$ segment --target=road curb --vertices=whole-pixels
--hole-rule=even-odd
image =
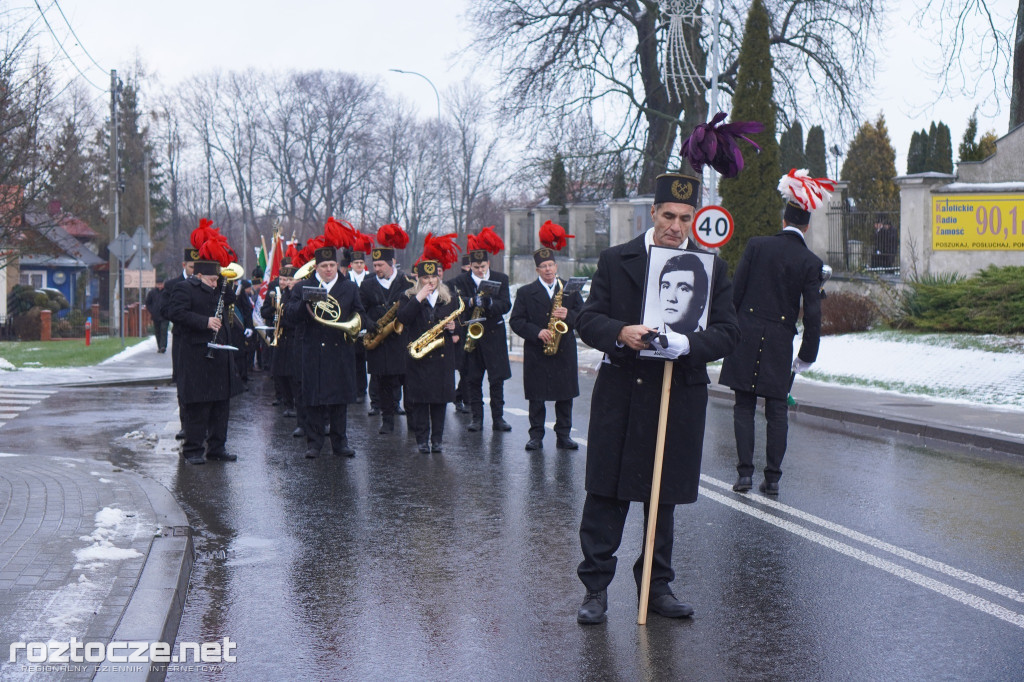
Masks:
[[[187,517],[170,492],[155,480],[139,475],[139,483],[152,505],[161,532],[152,541],[149,552],[135,588],[112,637],[112,641],[135,642],[166,642],[173,648],[184,607],[194,560],[194,547]],[[141,671],[100,672],[93,679],[101,682],[123,681],[157,681],[165,679],[167,664],[141,665]]]

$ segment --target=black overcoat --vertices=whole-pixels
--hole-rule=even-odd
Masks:
[[[294,325],[287,325],[282,318],[278,323],[280,333],[272,354],[271,371],[272,376],[287,377],[293,374],[290,345],[293,343]],[[287,301],[290,290],[280,286],[280,279],[273,279],[268,286],[268,291],[260,310],[265,325],[272,328],[264,331],[269,341],[273,339],[274,333],[273,328],[275,324],[276,306],[275,298],[277,290],[280,287],[282,311],[281,315],[283,319],[283,306]]]
[[[171,328],[172,340],[171,350],[172,364],[172,381],[176,381],[178,368],[180,360],[180,344],[178,340],[182,330],[170,320],[170,306],[171,294],[175,286],[187,280],[182,273],[165,281],[162,291],[160,306],[160,313],[162,318],[172,322]]]
[[[404,381],[404,399],[411,403],[444,403],[453,402],[455,398],[455,359],[452,333],[443,330],[444,344],[419,360],[408,356]],[[458,300],[454,295],[448,303],[444,303],[438,298],[436,307],[432,307],[427,300],[420,302],[413,296],[404,297],[397,317],[405,327],[402,337],[406,342],[405,350],[408,355],[407,346],[448,316],[458,307]]]
[[[235,368],[233,351],[218,349],[211,352],[212,357],[208,358],[208,343],[214,340],[214,332],[208,328],[208,319],[216,314],[219,294],[217,290],[204,284],[195,276],[174,286],[166,309],[179,334],[175,342],[179,355],[175,377],[180,403],[189,403],[222,401],[239,394],[243,389]],[[225,303],[221,314],[222,326],[216,336],[216,343],[228,344],[227,309],[234,297],[229,284],[224,295]]]
[[[481,353],[489,382],[511,378],[511,368],[509,363],[507,334],[504,315],[512,309],[508,276],[492,269],[489,274],[489,279],[500,283],[500,290],[493,296],[484,298],[486,302],[483,314],[484,335],[477,342],[474,353]],[[470,319],[475,305],[474,298],[478,289],[470,271],[461,274],[452,281],[459,293],[466,301],[466,309],[461,317],[464,321]],[[460,336],[467,332],[463,327],[460,331]]]
[[[367,274],[359,288],[360,298],[368,319],[375,323],[384,316],[394,303],[404,299],[403,294],[412,286],[412,282],[400,271],[396,270],[396,275],[392,281],[389,289],[385,289],[372,274]],[[392,333],[375,348],[366,350],[367,371],[373,375],[402,375],[405,371],[406,361],[408,357],[406,347],[409,338],[404,334]]]
[[[565,322],[569,330],[560,340],[557,353],[551,357],[543,353],[544,344],[538,337],[540,331],[548,327],[553,301],[542,282],[538,279],[518,289],[509,320],[510,329],[524,339],[523,363],[523,380],[526,400],[557,401],[573,399],[579,395],[577,351],[575,333],[576,319],[583,302],[579,292],[563,298],[562,303],[568,312]],[[560,279],[561,287],[566,283]]]
[[[719,381],[730,388],[752,392],[761,396],[785,399],[789,391],[793,356],[793,341],[802,298],[804,311],[804,332],[798,356],[806,362],[814,362],[818,352],[821,322],[820,288],[822,261],[807,247],[799,234],[786,230],[775,235],[750,238],[735,272],[733,296],[741,331],[740,344],[724,361]]]
[[[592,395],[587,452],[586,491],[621,500],[649,502],[664,369],[664,360],[639,358],[637,351],[615,345],[621,328],[641,323],[644,281],[648,257],[643,234],[626,243],[602,251],[588,298],[576,320],[581,341],[606,354],[606,361],[601,364]],[[705,365],[730,353],[740,338],[732,300],[732,287],[724,260],[715,257],[708,328],[685,334],[690,344],[690,353],[673,362],[673,367],[660,501],[666,504],[692,503],[697,499],[709,381]]]
[[[162,290],[157,288],[151,288],[147,294],[145,301],[145,306],[149,313],[151,318],[154,323],[159,323],[164,321],[162,310],[163,306],[163,297]]]
[[[354,343],[349,341],[345,333],[339,329],[322,324],[313,317],[308,303],[303,300],[302,288],[318,288],[319,282],[314,278],[296,284],[285,305],[285,320],[296,327],[301,349],[300,373],[302,384],[303,405],[316,406],[346,404],[354,401],[356,396],[355,361]],[[358,287],[347,278],[338,276],[329,295],[336,300],[341,310],[340,322],[347,321],[355,312],[362,316],[361,324],[365,325],[364,311],[360,301]]]

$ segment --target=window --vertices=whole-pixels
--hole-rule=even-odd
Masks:
[[[22,271],[20,274],[20,284],[30,286],[34,288],[42,288],[44,285],[44,273],[40,272]]]

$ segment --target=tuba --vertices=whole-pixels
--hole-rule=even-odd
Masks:
[[[564,287],[561,283],[559,287],[552,299],[552,306],[547,329],[552,333],[552,340],[544,344],[543,351],[544,355],[548,356],[552,356],[557,353],[561,337],[569,331],[567,324],[562,320],[555,318],[553,313],[556,308],[562,307],[562,303]]]
[[[460,296],[458,308],[453,312],[438,322],[414,341],[407,345],[410,356],[416,359],[421,359],[443,344],[444,342],[443,335],[444,327],[462,313],[465,308],[465,301]]]

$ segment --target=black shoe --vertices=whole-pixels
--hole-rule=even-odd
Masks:
[[[499,417],[493,420],[493,430],[497,432],[508,432],[512,430],[512,428],[503,418]]]
[[[290,409],[286,409],[283,413],[284,418],[285,417],[294,417],[296,416],[296,412],[294,410]]]
[[[368,416],[379,416],[381,413],[380,408],[376,406],[371,406],[371,408],[368,412]]]
[[[162,353],[161,354],[166,352],[166,348],[159,348],[158,351],[158,353]]]
[[[763,480],[759,486],[759,491],[767,495],[776,496],[779,494],[779,485],[777,481],[773,481]]]
[[[588,591],[584,600],[577,614],[577,622],[581,624],[597,624],[605,622],[607,609],[607,594],[605,590],[601,590],[594,592]]]
[[[750,491],[752,487],[752,477],[740,475],[732,487],[733,491],[743,493]]]
[[[319,450],[312,448],[308,448],[305,453],[305,458],[310,459],[316,459],[319,455]]]
[[[293,430],[292,435],[294,437],[304,437],[305,435],[304,429],[301,427],[297,427]]]
[[[384,416],[380,427],[378,433],[382,435],[391,434],[394,432],[394,416]]]
[[[482,430],[482,419],[473,418],[467,428],[468,431],[473,432],[478,432]]]
[[[455,404],[455,412],[463,414],[467,414],[471,413],[470,408],[463,403],[460,402]]]
[[[538,450],[542,448],[542,440],[540,439],[532,438],[526,443],[525,448],[527,451],[531,451]]]
[[[430,445],[426,443],[421,443],[417,446],[419,454],[429,454],[431,451]]]
[[[652,598],[649,603],[649,609],[655,613],[664,617],[671,618],[680,618],[691,617],[694,612],[693,608],[688,604],[681,602],[672,593],[666,593]]]
[[[440,442],[436,442],[431,444],[431,452],[435,453],[439,453],[443,452],[442,444]]]
[[[396,410],[395,414],[399,416],[403,416],[406,415],[406,411],[401,407],[397,407]]]
[[[355,456],[355,450],[348,445],[347,440],[346,440],[341,443],[339,447],[332,447],[335,455],[340,456],[350,457],[350,458]]]
[[[232,454],[225,452],[214,454],[207,454],[206,459],[212,461],[223,461],[230,462],[237,461],[237,455]]]
[[[175,439],[178,440],[183,441],[185,438],[185,433],[183,429],[181,430],[175,434]]]
[[[560,449],[571,450],[578,450],[580,445],[569,437],[558,437],[556,443],[556,448]]]
[[[201,465],[205,463],[205,458],[201,455],[195,455],[197,456],[185,457],[185,461],[189,464],[194,465]]]

